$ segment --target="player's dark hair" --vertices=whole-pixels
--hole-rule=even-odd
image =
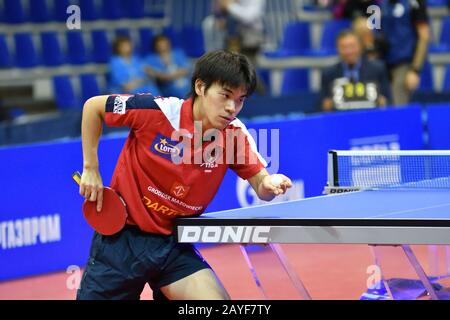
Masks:
[[[249,60],[245,55],[221,50],[209,52],[200,57],[196,63],[192,77],[191,84],[191,92],[190,94],[194,101],[197,96],[195,89],[195,80],[200,79],[205,85],[205,93],[211,85],[215,83],[232,88],[238,88],[242,86],[246,88],[248,97],[255,91],[257,82],[255,69]]]

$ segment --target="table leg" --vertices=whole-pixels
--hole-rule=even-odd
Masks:
[[[281,264],[291,280],[294,286],[303,298],[307,300],[311,300],[312,299],[309,293],[304,285],[288,261],[287,257],[284,254],[283,250],[282,250],[280,245],[278,244],[271,243],[270,246],[272,250],[278,258]]]
[[[268,300],[268,297],[257,275],[249,256],[246,249],[246,246],[241,244],[240,247],[242,253],[250,271],[255,282],[257,286],[265,300]]]
[[[404,252],[411,264],[415,271],[425,288],[428,292],[432,300],[439,300],[439,299],[432,285],[423,269],[420,264],[409,245],[402,245],[402,248]]]

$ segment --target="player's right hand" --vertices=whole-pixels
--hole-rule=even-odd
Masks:
[[[405,80],[405,85],[406,87],[409,91],[413,91],[417,89],[420,83],[420,76],[414,71],[410,70],[406,73]]]
[[[100,212],[102,207],[103,195],[103,185],[102,180],[100,174],[98,170],[84,169],[81,177],[79,193],[88,201],[93,201],[91,202],[97,201],[97,211]]]

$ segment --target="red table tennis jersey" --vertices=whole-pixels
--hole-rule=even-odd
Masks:
[[[109,126],[127,126],[131,128],[116,165],[110,186],[125,199],[129,215],[128,223],[138,225],[142,231],[160,234],[171,234],[173,230],[173,219],[180,216],[198,215],[204,211],[216,193],[229,166],[243,179],[247,179],[255,175],[267,165],[257,151],[255,142],[243,124],[236,117],[212,142],[207,139],[194,139],[203,135],[194,130],[193,107],[192,99],[184,100],[173,97],[155,97],[149,94],[140,94],[136,95],[112,95],[107,98],[106,106],[105,123]],[[240,144],[236,142],[238,138],[244,142]],[[219,152],[209,152],[215,148]]]

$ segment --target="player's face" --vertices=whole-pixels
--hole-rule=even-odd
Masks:
[[[224,129],[237,115],[241,110],[248,91],[244,87],[236,88],[231,88],[225,85],[222,85],[215,83],[203,94],[203,101],[204,115],[208,127],[219,129]]]
[[[359,41],[358,38],[353,35],[349,35],[339,39],[337,47],[338,52],[340,56],[343,61],[349,64],[353,64],[357,63],[361,53],[361,46]]]

